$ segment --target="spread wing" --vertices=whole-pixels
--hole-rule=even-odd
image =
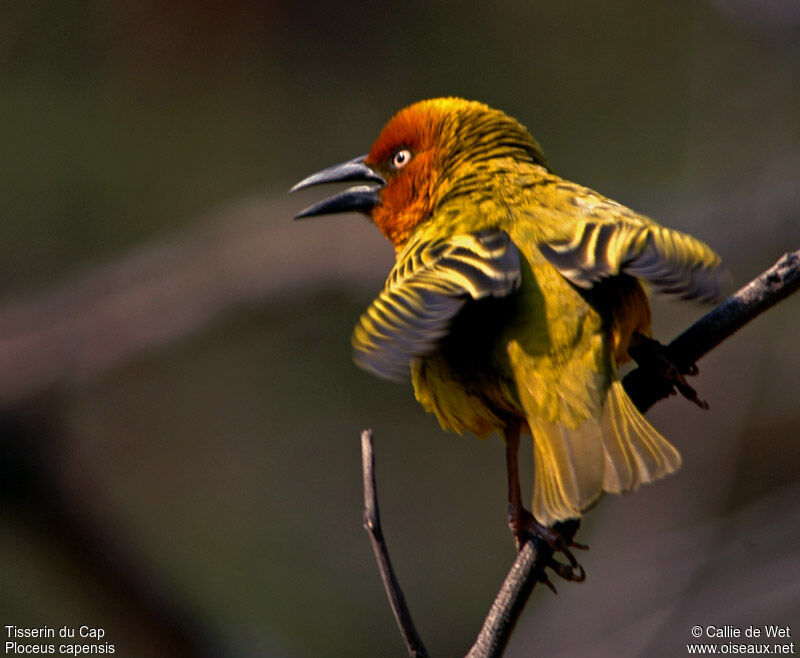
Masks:
[[[400,255],[383,290],[360,318],[352,337],[355,363],[381,378],[400,379],[408,375],[411,361],[434,350],[440,339],[446,335],[453,319],[467,301],[491,296],[502,297],[519,287],[521,277],[519,251],[504,231],[496,230],[456,235],[445,239],[411,242]]]
[[[573,205],[583,210],[573,215],[575,221],[569,225],[569,236],[545,241],[539,244],[541,252],[562,275],[578,287],[589,288],[604,278],[623,273],[647,280],[659,291],[687,298],[711,301],[717,299],[721,291],[724,269],[720,267],[720,258],[710,247],[689,235],[663,227],[611,201],[585,191],[582,195],[574,198]]]

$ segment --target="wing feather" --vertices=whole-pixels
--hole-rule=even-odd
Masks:
[[[383,290],[362,315],[354,331],[352,339],[355,360],[358,365],[374,374],[387,379],[400,379],[408,375],[410,362],[432,351],[448,331],[453,319],[467,301],[491,296],[502,297],[517,289],[521,280],[519,251],[504,231],[496,230],[455,235],[446,239],[412,243],[400,254]]]
[[[613,221],[591,220],[577,222],[570,240],[543,241],[539,246],[542,253],[561,274],[578,287],[589,288],[604,278],[624,273],[647,280],[661,292],[708,301],[716,300],[721,292],[723,273],[718,255],[702,242],[684,233],[663,227],[641,217],[617,217]]]

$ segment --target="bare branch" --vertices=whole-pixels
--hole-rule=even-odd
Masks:
[[[399,584],[395,576],[381,528],[374,471],[374,456],[371,430],[364,430],[361,434],[363,482],[364,492],[364,501],[363,524],[369,535],[386,593],[392,608],[397,623],[406,644],[409,654],[413,658],[427,658],[428,654],[416,630]]]
[[[518,618],[528,599],[536,582],[533,571],[541,567],[542,557],[533,540],[529,540],[524,544],[507,575],[495,600],[492,605],[474,645],[467,654],[467,658],[482,658],[488,656],[502,655]]]
[[[517,621],[534,587],[537,582],[548,582],[545,574],[545,570],[553,555],[553,549],[544,542],[531,538],[524,544],[507,575],[493,603],[476,640],[465,658],[494,658],[502,655]],[[557,524],[556,528],[567,543],[572,540],[579,526],[578,520],[565,523]]]

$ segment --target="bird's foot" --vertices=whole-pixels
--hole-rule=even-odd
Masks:
[[[698,367],[693,363],[680,366],[670,359],[667,348],[658,341],[638,333],[633,333],[628,352],[640,367],[651,371],[665,379],[685,398],[706,411],[709,407],[708,403],[699,397],[695,389],[687,383],[685,376],[696,376],[699,371]]]
[[[570,549],[587,550],[588,546],[566,538],[554,527],[545,526],[537,521],[533,515],[523,508],[521,512],[509,514],[508,523],[514,537],[515,542],[518,552],[529,539],[542,542],[548,545],[552,552],[545,566],[551,568],[557,575],[566,580],[574,582],[582,582],[585,578],[585,571],[574,556]],[[541,571],[540,581],[555,593],[556,589],[548,577],[545,571]],[[568,560],[568,564],[555,560],[554,553],[561,553]]]

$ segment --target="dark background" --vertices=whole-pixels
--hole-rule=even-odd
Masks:
[[[320,196],[318,190],[287,199],[290,185],[315,170],[364,153],[394,111],[425,96],[460,95],[503,109],[531,128],[557,172],[708,242],[722,254],[737,288],[800,243],[800,14],[795,4],[758,1],[499,2],[476,6],[416,1],[402,3],[79,1],[8,2],[0,12],[0,404],[0,624],[103,627],[118,655],[327,656],[404,655],[361,524],[359,431],[374,428],[383,527],[417,625],[433,656],[465,654],[515,553],[505,522],[504,458],[501,440],[448,436],[415,404],[410,388],[373,380],[350,362],[349,333],[391,266],[392,250],[368,223],[354,215],[292,223],[291,215]],[[696,386],[712,407],[706,413],[674,397],[657,405],[648,416],[685,456],[681,473],[626,498],[607,498],[586,517],[578,539],[592,546],[581,558],[589,576],[583,585],[559,584],[559,596],[536,590],[506,655],[591,656],[684,655],[692,625],[797,625],[800,606],[799,300],[791,297],[701,360]],[[705,311],[701,306],[660,299],[654,302],[656,336],[668,340]]]

